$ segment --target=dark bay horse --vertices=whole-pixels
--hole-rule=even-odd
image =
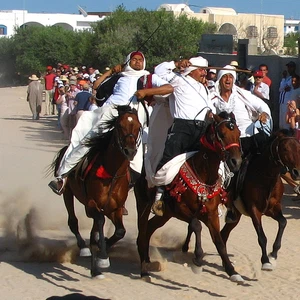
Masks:
[[[235,201],[237,207],[239,202],[240,211],[249,216],[250,216],[258,237],[258,242],[261,248],[262,254],[261,258],[262,270],[273,270],[281,244],[282,236],[287,223],[286,219],[283,215],[281,201],[283,194],[284,187],[280,176],[283,173],[289,172],[293,180],[300,179],[300,143],[286,130],[281,130],[272,135],[266,148],[262,154],[256,156],[250,161],[240,193],[240,200]],[[268,257],[266,248],[267,244],[267,239],[262,226],[262,215],[269,216],[278,222],[278,231],[274,242],[272,251]],[[241,216],[241,212],[237,211],[238,217],[237,222],[224,225],[221,231],[221,237],[226,245],[230,233],[239,222]]]
[[[118,116],[109,121],[106,125],[108,131],[90,139],[86,144],[90,147],[90,151],[74,170],[69,173],[63,196],[66,208],[68,212],[68,224],[70,229],[77,239],[77,244],[81,251],[81,256],[89,256],[90,252],[79,232],[78,225],[78,220],[75,214],[74,205],[74,195],[85,207],[86,215],[93,220],[93,225],[90,236],[90,241],[92,253],[91,268],[91,275],[94,277],[104,277],[101,273],[101,268],[107,268],[110,264],[107,252],[107,248],[111,246],[124,237],[126,231],[123,224],[122,208],[127,198],[129,186],[129,163],[134,157],[141,142],[141,125],[138,119],[136,110],[132,109],[128,106],[118,106]],[[115,233],[107,240],[104,236],[103,229],[105,221],[105,216],[111,220],[115,227]],[[55,167],[55,174],[62,156],[66,150],[66,146],[59,153],[54,163]],[[86,168],[80,167],[87,159]]]
[[[214,121],[209,125],[205,134],[201,140],[201,146],[198,152],[185,163],[171,184],[167,188],[171,197],[169,200],[165,198],[165,210],[163,216],[154,216],[149,220],[149,216],[155,193],[155,188],[148,189],[145,173],[139,178],[134,187],[137,204],[138,220],[138,234],[137,243],[141,266],[141,276],[144,277],[148,276],[152,266],[150,262],[149,251],[149,245],[151,236],[156,230],[164,225],[170,218],[174,217],[189,224],[189,229],[196,234],[195,256],[194,263],[199,266],[203,265],[203,259],[204,253],[201,246],[201,225],[199,219],[209,228],[210,234],[213,241],[222,260],[226,272],[230,277],[232,281],[243,282],[243,278],[236,272],[228,257],[225,246],[220,234],[220,228],[218,212],[218,206],[225,197],[218,171],[221,160],[225,161],[232,171],[237,171],[242,161],[241,157],[240,142],[240,132],[232,115],[225,113],[218,115],[214,115]],[[160,265],[157,261],[156,265]]]

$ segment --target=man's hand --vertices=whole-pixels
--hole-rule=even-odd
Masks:
[[[268,121],[269,117],[269,115],[267,113],[263,112],[258,116],[258,120],[264,124]]]
[[[111,71],[111,75],[122,72],[124,65],[119,64],[119,65],[114,66],[110,71]]]
[[[183,70],[191,65],[191,64],[188,59],[185,59],[175,62],[175,65],[178,70],[180,70],[180,72],[185,71]]]
[[[141,90],[137,90],[135,93],[135,95],[138,99],[142,99],[146,97],[147,95],[146,91],[142,89]]]

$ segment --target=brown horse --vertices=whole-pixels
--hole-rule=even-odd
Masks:
[[[85,207],[86,215],[93,220],[93,225],[90,237],[90,243],[92,252],[91,271],[91,276],[104,277],[101,273],[101,268],[106,268],[110,265],[107,252],[107,248],[111,246],[124,237],[126,231],[123,224],[122,215],[122,208],[127,198],[129,183],[129,174],[128,176],[129,163],[134,157],[141,142],[141,125],[138,119],[136,110],[132,109],[128,106],[118,106],[118,111],[119,115],[108,122],[107,126],[108,132],[90,139],[86,144],[90,147],[90,151],[79,165],[69,173],[63,195],[66,208],[68,212],[68,224],[70,229],[77,239],[77,244],[81,251],[81,256],[88,256],[91,254],[79,232],[78,225],[78,220],[75,214],[74,205],[74,195]],[[115,227],[115,233],[107,240],[104,236],[103,229],[105,221],[105,216],[111,220]],[[59,153],[54,163],[55,167],[55,174],[62,156],[66,149],[64,147]],[[87,159],[87,168],[81,167]]]
[[[243,278],[236,272],[228,257],[225,246],[220,234],[220,227],[218,213],[218,206],[225,197],[221,184],[220,177],[218,171],[221,160],[225,161],[232,171],[237,171],[241,165],[240,136],[240,132],[232,115],[225,113],[218,115],[214,115],[214,119],[213,123],[209,125],[205,134],[201,139],[201,146],[198,152],[192,157],[187,160],[171,184],[167,188],[170,199],[164,199],[165,203],[165,210],[163,216],[155,216],[148,220],[155,193],[155,188],[149,189],[144,174],[139,178],[134,187],[137,204],[138,220],[138,234],[137,243],[141,264],[141,277],[149,276],[149,271],[151,268],[149,253],[149,247],[150,239],[155,230],[163,226],[170,218],[175,217],[180,220],[187,222],[191,231],[195,232],[196,236],[195,255],[194,263],[200,267],[203,263],[203,258],[204,254],[201,245],[201,223],[197,220],[200,219],[208,227],[213,241],[222,260],[226,273],[230,276],[231,280],[238,282],[244,282]]]
[[[300,179],[300,144],[295,138],[291,136],[287,130],[282,130],[273,134],[265,150],[262,154],[256,156],[250,161],[239,196],[241,201],[237,200],[236,204],[243,203],[239,206],[242,212],[250,217],[257,233],[258,238],[258,242],[261,248],[262,254],[261,258],[262,270],[273,270],[281,244],[282,237],[287,221],[283,215],[281,201],[283,194],[284,187],[280,177],[282,173],[289,172],[293,180]],[[273,245],[273,249],[268,258],[266,247],[267,240],[263,229],[261,220],[263,215],[269,216],[278,222],[278,230],[276,238]],[[231,230],[238,224],[242,214],[237,210],[238,218],[235,223],[225,224],[221,232],[221,237],[226,245]]]

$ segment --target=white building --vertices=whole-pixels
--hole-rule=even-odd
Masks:
[[[26,10],[0,10],[0,37],[6,36],[7,37],[13,36],[15,32],[15,28],[26,26],[60,26],[66,29],[74,31],[81,30],[90,30],[91,28],[90,24],[101,20],[106,16],[100,17],[97,15],[76,14],[36,13],[30,13]]]
[[[284,34],[286,35],[290,33],[299,33],[300,31],[300,20],[295,20],[287,19],[286,21],[285,19],[284,28]]]
[[[232,35],[234,40],[243,39],[249,39],[249,46],[251,43],[252,54],[255,54],[258,49],[260,53],[272,53],[274,54],[283,53],[284,35],[284,15],[274,15],[238,13],[233,8],[215,7],[204,7],[199,12],[195,12],[189,8],[189,6],[185,4],[163,4],[158,7],[158,10],[162,10],[171,11],[176,16],[184,14],[191,18],[195,18],[199,20],[217,25],[217,33]]]

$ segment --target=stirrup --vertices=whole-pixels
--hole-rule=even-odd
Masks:
[[[52,190],[55,194],[60,195],[62,195],[64,191],[65,181],[65,179],[57,179],[59,180],[54,180],[49,183],[48,185]]]
[[[152,213],[158,216],[163,216],[164,210],[164,201],[162,200],[156,200],[153,204],[151,210]]]
[[[298,195],[300,195],[300,185],[298,185],[294,187],[294,192]]]

